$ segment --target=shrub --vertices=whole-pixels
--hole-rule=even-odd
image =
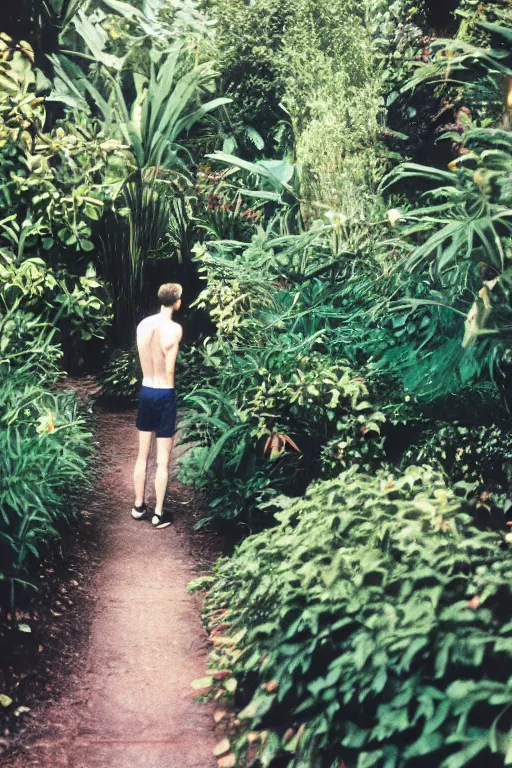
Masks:
[[[59,365],[61,350],[54,342],[55,329],[31,314],[17,309],[11,309],[0,315],[0,611],[12,607],[26,586],[34,587],[33,576],[39,561],[48,553],[50,542],[62,536],[74,513],[76,500],[87,484],[87,474],[92,453],[92,437],[73,393],[56,393],[51,390],[61,375]]]
[[[512,447],[510,431],[498,425],[482,426],[467,426],[456,422],[448,423],[438,422],[427,428],[420,441],[405,452],[403,459],[404,463],[437,463],[453,483],[463,479],[481,483],[498,482],[507,476],[512,458]]]
[[[260,230],[250,244],[219,243],[197,252],[207,284],[198,299],[199,306],[207,309],[217,326],[217,335],[198,348],[202,361],[202,380],[194,385],[183,400],[188,410],[184,424],[188,439],[198,444],[183,460],[181,478],[208,489],[213,516],[236,520],[251,525],[261,517],[257,506],[281,488],[300,494],[310,479],[322,472],[332,474],[353,461],[369,469],[383,459],[380,429],[386,417],[368,401],[369,390],[360,372],[343,357],[343,343],[332,327],[341,313],[335,303],[336,287],[308,275],[335,269],[328,246],[330,230],[321,226],[297,236],[277,236]]]
[[[62,353],[60,346],[55,343],[54,339],[56,331],[49,323],[43,321],[31,312],[25,312],[17,308],[15,303],[15,308],[11,308],[4,313],[0,313],[0,375],[7,377],[9,372],[20,368],[46,380],[54,381],[58,378],[59,370],[59,363]]]
[[[95,249],[94,230],[118,177],[111,165],[117,161],[126,162],[126,153],[119,141],[107,141],[98,124],[78,113],[73,120],[62,120],[53,130],[46,130],[46,99],[35,94],[38,87],[33,65],[33,51],[26,42],[17,46],[7,38],[1,44],[0,76],[3,84],[0,100],[0,289],[5,305],[31,311],[43,320],[50,320],[62,330],[63,342],[69,346],[71,339],[90,340],[93,336],[102,338],[109,321],[109,303],[104,286],[96,274],[92,253]]]
[[[341,760],[350,768],[425,766],[460,768],[477,756],[491,766],[502,765],[510,751],[512,691],[507,681],[512,670],[512,626],[506,606],[510,600],[511,558],[503,534],[476,530],[464,499],[447,488],[441,474],[425,466],[408,468],[403,474],[381,471],[372,476],[351,468],[332,480],[319,482],[301,499],[277,498],[277,526],[244,540],[232,558],[219,562],[205,608],[205,619],[213,641],[208,677],[196,685],[211,688],[217,700],[232,702],[241,725],[233,744],[239,754],[249,755],[254,766],[338,766]]]
[[[301,170],[301,190],[310,207],[318,201],[347,215],[352,212],[355,200],[359,201],[374,188],[378,173],[375,145],[383,110],[382,87],[376,60],[372,33],[366,12],[379,10],[380,3],[361,3],[348,0],[313,2],[309,0],[297,0],[293,5],[292,21],[285,29],[282,49],[277,59],[278,78],[282,84],[284,105],[289,112],[295,135],[297,161]]]
[[[0,559],[0,609],[9,607],[12,611],[19,594],[26,586],[36,587],[31,581],[39,561],[48,554],[50,542],[61,537],[72,520],[79,495],[87,485],[87,477],[92,451],[92,438],[73,394],[54,394],[45,389],[27,369],[15,371],[0,379]]]
[[[238,124],[255,124],[263,136],[278,136],[279,124],[286,116],[293,128],[295,154],[301,173],[301,191],[306,203],[304,213],[309,220],[315,214],[314,205],[319,202],[349,215],[355,207],[360,214],[361,205],[372,193],[383,168],[383,154],[376,143],[385,121],[384,96],[397,85],[389,73],[400,68],[403,52],[393,55],[400,41],[395,39],[396,24],[408,12],[409,2],[384,3],[379,0],[367,0],[363,3],[352,0],[293,0],[278,7],[265,0],[237,3],[232,0],[216,0],[214,10],[218,23],[219,65],[227,92],[234,100],[234,122]]]
[[[107,363],[101,375],[102,395],[109,397],[119,398],[134,402],[137,398],[138,392],[142,377],[138,356],[135,348],[128,350],[121,350],[114,353]]]
[[[283,4],[277,5],[269,0],[260,0],[254,3],[225,0],[214,0],[214,13],[217,23],[218,58],[224,92],[233,99],[232,118],[235,130],[247,125],[256,126],[265,137],[284,115],[279,106],[282,95],[279,85],[276,81],[274,56],[281,44],[283,29],[290,12]]]

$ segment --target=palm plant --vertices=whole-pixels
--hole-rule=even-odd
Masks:
[[[489,44],[468,42],[463,21],[460,35],[454,40],[437,39],[430,42],[431,62],[419,64],[416,72],[402,90],[407,91],[428,83],[450,88],[455,100],[469,106],[482,127],[477,127],[467,118],[462,133],[448,133],[442,136],[459,146],[458,157],[450,162],[447,170],[408,163],[400,165],[384,181],[383,190],[400,180],[420,179],[430,187],[423,195],[427,205],[400,213],[402,241],[408,250],[401,277],[411,271],[423,276],[424,294],[421,299],[407,298],[395,304],[395,310],[415,310],[414,324],[418,326],[418,313],[431,312],[430,318],[422,317],[427,327],[436,328],[439,312],[451,314],[451,331],[444,345],[439,340],[432,346],[410,352],[409,369],[413,379],[426,378],[422,388],[452,391],[477,379],[486,366],[496,381],[504,379],[499,365],[508,359],[512,315],[509,286],[512,227],[512,138],[509,130],[511,103],[512,56],[510,50],[512,16],[508,8],[494,10],[498,23],[485,22],[485,9],[482,4],[476,14],[476,22]],[[465,318],[464,328],[459,317]]]
[[[77,65],[64,56],[51,57],[61,82],[76,96],[92,99],[110,130],[118,130],[131,148],[139,169],[152,167],[187,171],[187,166],[180,154],[187,154],[180,142],[184,135],[209,112],[232,101],[226,98],[218,98],[201,103],[204,93],[212,89],[217,74],[211,62],[195,64],[183,41],[178,41],[167,52],[151,51],[149,76],[131,71],[132,84],[128,84],[122,70],[125,61],[105,52],[102,38],[98,41],[95,27],[83,13],[78,15],[75,25],[91,53],[87,57],[100,65],[101,81],[97,88]]]
[[[462,260],[469,267],[472,260],[484,261],[497,273],[502,272],[505,264],[507,239],[512,233],[512,187],[509,182],[512,171],[512,135],[507,130],[489,129],[469,129],[464,135],[464,154],[450,163],[450,170],[443,170],[406,162],[395,169],[387,178],[385,188],[403,179],[420,178],[441,184],[423,194],[432,204],[402,214],[402,221],[406,223],[401,233],[408,237],[420,237],[424,240],[416,246],[406,262],[407,269],[420,269],[433,262],[437,272],[467,283],[467,268],[463,274],[458,268]]]
[[[195,64],[183,41],[178,42],[165,52],[151,48],[149,76],[132,71],[127,79],[122,62],[105,53],[103,39],[95,34],[96,28],[84,14],[79,14],[75,26],[89,49],[91,58],[99,65],[100,83],[95,86],[77,64],[64,56],[52,58],[62,86],[67,86],[68,97],[81,100],[92,99],[111,133],[119,133],[131,149],[137,170],[127,180],[120,196],[127,214],[124,220],[115,213],[116,229],[107,226],[102,239],[106,272],[113,290],[119,340],[125,340],[146,306],[144,291],[147,255],[159,248],[169,229],[174,245],[183,245],[186,229],[183,206],[169,203],[167,189],[160,185],[168,182],[168,173],[162,178],[163,170],[187,176],[191,158],[181,142],[183,136],[207,114],[230,100],[218,98],[201,103],[205,93],[212,89],[216,74],[212,63]],[[127,81],[130,77],[132,88]]]
[[[199,105],[199,99],[202,93],[213,85],[216,74],[211,63],[205,63],[190,69],[180,76],[180,66],[183,62],[183,44],[178,44],[172,49],[164,60],[157,65],[152,60],[150,76],[148,80],[140,84],[138,98],[130,113],[127,108],[121,93],[119,83],[116,84],[117,101],[116,108],[121,119],[121,128],[126,139],[132,145],[136,159],[140,167],[152,166],[170,168],[185,168],[178,155],[181,147],[178,141],[184,132],[189,130],[209,112],[232,100],[225,98],[217,98]]]
[[[464,134],[464,153],[451,163],[448,171],[407,163],[394,170],[387,181],[387,186],[402,178],[420,178],[441,184],[424,193],[430,204],[402,214],[402,233],[414,244],[402,266],[405,273],[429,274],[424,280],[430,288],[422,299],[406,298],[395,304],[395,310],[403,310],[405,306],[415,309],[415,327],[418,327],[418,314],[430,306],[434,310],[422,319],[432,330],[438,326],[439,308],[452,314],[451,328],[444,344],[440,335],[424,348],[396,349],[386,356],[385,363],[395,367],[400,362],[411,390],[428,394],[454,392],[477,380],[486,368],[496,382],[504,382],[502,364],[508,360],[512,326],[512,312],[510,300],[510,269],[512,234],[512,137],[509,130],[473,127]],[[407,351],[407,360],[397,357]]]
[[[493,100],[496,94],[503,94],[503,86],[505,81],[512,76],[512,56],[510,50],[510,42],[512,38],[510,27],[510,10],[507,15],[503,15],[503,24],[492,24],[480,22],[479,26],[492,35],[494,39],[503,41],[503,45],[498,47],[482,47],[461,38],[451,39],[438,39],[430,42],[433,61],[420,64],[414,74],[401,90],[405,91],[413,89],[425,83],[462,85],[471,91],[478,82],[481,94],[484,88]]]
[[[105,274],[113,292],[116,334],[119,342],[123,343],[130,338],[134,326],[147,310],[146,273],[149,256],[158,252],[166,241],[171,213],[167,198],[159,192],[155,175],[151,173],[144,173],[139,170],[129,177],[123,186],[119,198],[121,204],[111,217],[106,219],[101,237],[103,262]]]

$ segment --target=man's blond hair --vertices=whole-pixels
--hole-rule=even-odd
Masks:
[[[166,307],[171,307],[182,297],[182,285],[175,283],[166,283],[161,286],[158,291],[158,298],[161,304]]]

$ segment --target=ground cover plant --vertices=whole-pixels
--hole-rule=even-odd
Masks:
[[[354,461],[369,469],[382,455],[380,432],[385,417],[371,401],[369,390],[359,371],[342,355],[336,325],[338,291],[335,285],[330,296],[327,286],[312,275],[327,271],[322,259],[329,250],[331,231],[327,224],[301,235],[281,236],[260,231],[250,244],[215,244],[197,254],[208,283],[196,302],[201,307],[207,308],[217,325],[217,337],[205,340],[201,353],[205,384],[197,384],[186,397],[187,415],[185,421],[186,432],[197,445],[180,462],[181,476],[209,489],[213,516],[238,519],[249,526],[257,503],[283,485],[298,492],[317,471],[333,472]]]

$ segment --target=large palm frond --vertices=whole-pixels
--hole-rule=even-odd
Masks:
[[[62,83],[76,94],[77,89],[83,98],[90,97],[107,123],[116,123],[124,139],[131,147],[139,168],[158,167],[169,169],[183,169],[185,165],[182,157],[184,150],[180,142],[185,134],[208,113],[232,100],[224,97],[203,101],[205,93],[212,92],[217,74],[211,62],[197,64],[183,42],[176,43],[164,53],[152,49],[149,77],[131,71],[132,87],[128,88],[123,73],[124,60],[105,51],[105,39],[100,26],[94,23],[83,13],[78,13],[74,26],[89,50],[87,57],[100,65],[102,85],[93,86],[78,65],[61,59],[53,61]]]
[[[497,40],[504,39],[505,43],[504,47],[481,47],[462,39],[444,39],[440,38],[430,43],[433,55],[433,61],[426,64],[420,64],[413,75],[403,87],[401,91],[407,91],[425,83],[472,82],[478,73],[482,74],[491,79],[500,79],[512,77],[512,53],[510,47],[512,33],[510,29],[502,25],[481,23],[481,26],[494,35]]]
[[[431,182],[440,182],[439,186],[424,193],[430,204],[403,214],[403,220],[406,224],[401,234],[420,240],[408,259],[407,268],[416,270],[434,262],[438,272],[460,276],[457,268],[464,260],[467,264],[476,257],[489,265],[498,273],[503,271],[507,239],[512,233],[512,136],[510,132],[498,129],[475,129],[465,132],[464,141],[467,152],[450,164],[450,170],[443,170],[407,162],[395,168],[385,181],[384,188],[400,180],[411,178],[422,178]]]
[[[120,120],[120,126],[126,139],[131,142],[140,167],[157,167],[169,168],[183,167],[178,154],[182,148],[178,140],[209,112],[232,100],[222,97],[201,103],[202,95],[213,86],[216,74],[211,62],[194,66],[183,45],[179,43],[160,61],[152,61],[149,80],[138,85],[139,97],[129,109],[118,82],[115,89],[116,99],[114,107]],[[184,57],[188,59],[191,68],[183,74]]]

